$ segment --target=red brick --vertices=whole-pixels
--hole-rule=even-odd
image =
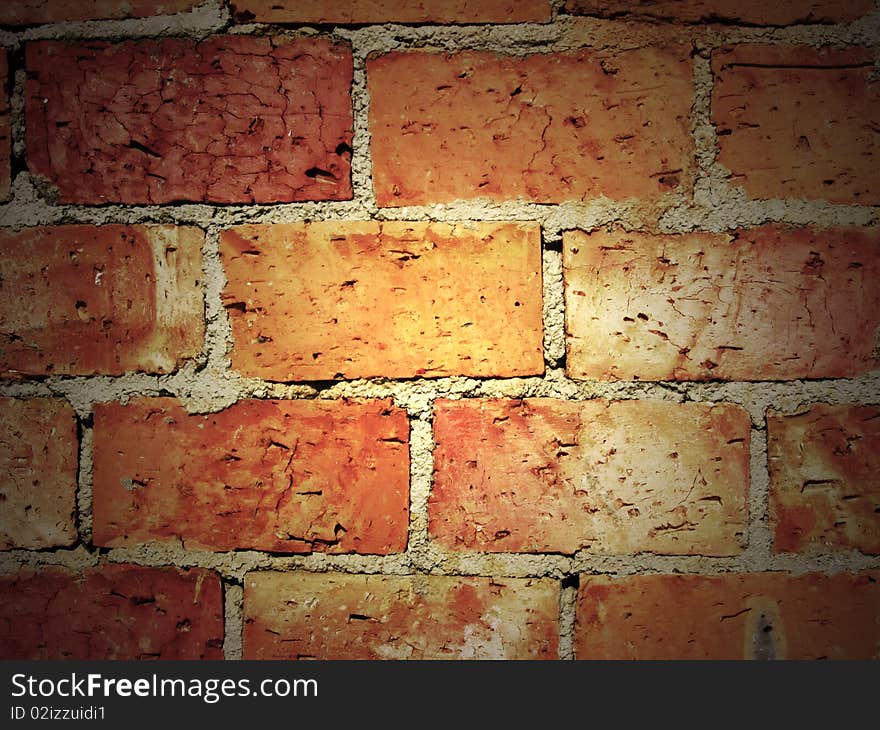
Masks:
[[[501,659],[557,659],[558,582],[547,580],[446,576],[397,576],[259,572],[246,575],[244,595],[244,658],[249,659]]]
[[[565,11],[570,14],[589,15],[616,19],[622,16],[630,16],[675,20],[687,23],[726,22],[739,22],[750,25],[768,25],[781,26],[799,23],[831,23],[852,21],[873,9],[873,0],[849,0],[843,3],[836,0],[788,0],[776,3],[768,3],[760,0],[648,0],[566,0]]]
[[[74,517],[76,506],[78,447],[76,420],[73,409],[64,401],[55,399],[26,399],[0,398],[0,512],[0,549],[21,548],[42,548],[71,545],[76,539],[77,533]]]
[[[170,372],[201,352],[204,337],[201,250],[205,235],[199,229],[168,226],[61,226],[18,230],[0,229],[0,370],[1,376],[92,374],[118,375],[127,371]]]
[[[200,0],[110,0],[21,0],[0,4],[0,25],[27,25],[47,23],[59,23],[91,20],[137,18],[174,14],[187,11],[201,4]]]
[[[878,571],[857,575],[841,574],[830,576],[811,574],[795,577],[780,573],[706,576],[684,575],[651,575],[622,577],[582,576],[578,597],[575,651],[577,659],[748,659],[757,658],[796,659],[867,659],[880,657],[880,588]]]
[[[567,371],[571,377],[604,380],[776,380],[857,376],[878,366],[875,348],[880,327],[880,239],[876,229],[790,229],[777,225],[723,234],[654,235],[622,232],[566,233],[563,240],[568,344]]]
[[[712,117],[718,133],[719,163],[731,172],[730,183],[743,188],[755,199],[792,198],[821,199],[836,203],[876,205],[880,202],[880,182],[877,135],[874,129],[880,125],[880,84],[873,80],[874,62],[872,50],[856,48],[842,50],[748,45],[722,49],[713,52],[712,66],[715,79],[712,102]]]
[[[774,548],[776,552],[795,552],[812,550],[855,549],[872,554],[880,554],[880,457],[880,409],[868,406],[850,405],[836,406],[819,404],[793,417],[770,412],[767,419],[770,477],[770,517],[775,537]]]
[[[11,179],[11,165],[10,161],[11,151],[11,135],[9,115],[9,99],[8,95],[9,73],[7,55],[6,50],[0,50],[0,201],[9,198]]]
[[[331,24],[412,23],[492,23],[545,22],[550,19],[550,0],[482,0],[478,3],[467,0],[352,0],[342,3],[331,0],[235,0],[232,5],[233,12],[239,21],[248,22]]]
[[[92,660],[153,659],[221,659],[224,632],[222,591],[219,577],[213,572],[201,569],[147,568],[137,566],[108,564],[77,573],[61,568],[43,568],[36,572],[0,578],[0,591],[5,598],[0,604],[0,658],[5,659],[69,659]]]
[[[182,544],[187,548],[225,551],[244,547],[275,552],[392,553],[406,549],[408,522],[408,424],[405,412],[384,401],[244,401],[211,415],[188,415],[176,400],[166,398],[136,398],[124,406],[116,403],[95,405],[93,541],[98,546],[126,546],[152,541]]]
[[[682,45],[664,48],[655,46],[620,52],[581,51],[514,58],[480,51],[446,55],[423,52],[396,52],[367,60],[374,184],[377,201],[382,206],[416,205],[472,198],[499,200],[522,198],[543,203],[596,198],[656,200],[669,190],[689,194],[693,177],[693,153],[689,116],[693,98],[693,75],[688,48]]]
[[[318,38],[292,39],[219,35],[200,43],[185,39],[143,40],[115,44],[92,41],[86,43],[38,42],[27,45],[28,82],[26,88],[27,146],[30,171],[48,179],[57,189],[60,202],[95,204],[114,202],[139,204],[193,201],[236,203],[350,199],[351,195],[350,166],[352,57],[349,48]]]
[[[573,553],[584,548],[603,553],[634,553],[732,555],[741,552],[747,512],[750,422],[747,413],[737,406],[655,401],[598,401],[576,402],[548,399],[530,399],[522,401],[486,400],[437,401],[435,408],[435,481],[429,501],[430,535],[445,547],[456,551]]]
[[[239,227],[221,233],[221,252],[229,281],[223,296],[231,321],[235,341],[231,365],[245,375],[283,381],[370,377],[435,377],[458,374],[478,376],[513,376],[543,373],[541,262],[540,228],[535,224],[485,223],[459,225],[390,222],[330,222],[322,223]]]

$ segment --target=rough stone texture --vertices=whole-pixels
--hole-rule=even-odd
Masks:
[[[21,548],[40,549],[73,544],[77,536],[74,514],[76,503],[78,448],[76,421],[73,409],[63,401],[55,399],[24,399],[0,398],[0,549]]]
[[[176,400],[167,398],[136,398],[125,406],[113,403],[95,405],[93,540],[99,546],[126,546],[150,541],[181,543],[187,548],[217,550],[248,548],[287,553],[319,552],[385,554],[403,550],[407,544],[409,459],[407,416],[388,401],[241,401],[221,412],[208,415],[189,415]]]
[[[202,351],[204,336],[204,309],[202,289],[201,247],[205,236],[199,229],[173,226],[79,226],[39,227],[21,230],[0,229],[0,376],[92,374],[118,375],[127,371],[170,372]]]
[[[574,402],[550,399],[531,399],[519,401],[495,400],[438,401],[435,406],[435,482],[429,501],[430,535],[452,550],[495,552],[573,552],[583,548],[605,553],[636,553],[734,555],[741,551],[747,514],[748,471],[750,426],[747,412],[733,405],[682,404],[662,401]]]
[[[31,172],[46,178],[56,187],[60,202],[95,204],[114,202],[143,204],[188,201],[231,203],[350,199],[351,193],[350,167],[352,124],[350,93],[352,62],[350,49],[319,38],[292,39],[217,35],[201,43],[183,39],[129,41],[114,45],[97,41],[85,43],[39,42],[28,44],[26,98],[28,160]]]
[[[578,596],[575,654],[578,659],[867,659],[880,657],[880,588],[878,571],[856,575],[840,574],[830,576],[811,574],[795,577],[780,573],[706,576],[686,575],[654,575],[621,577],[582,576]]]
[[[395,23],[497,23],[544,22],[550,19],[550,0],[482,0],[478,3],[468,0],[352,0],[343,3],[332,0],[236,0],[232,4],[233,12],[238,20],[277,23],[340,24]]]
[[[817,404],[805,413],[789,416],[770,412],[767,418],[770,483],[770,518],[774,533],[774,549],[778,552],[791,552],[850,548],[873,554],[880,553],[880,408],[867,406]]]
[[[12,0],[0,4],[0,25],[11,25],[15,26],[48,23],[59,23],[103,19],[139,18],[162,15],[168,15],[187,11],[199,5],[201,0],[112,0]]]
[[[752,198],[801,198],[870,205],[880,204],[880,179],[876,128],[880,128],[880,85],[873,79],[874,57],[870,49],[852,48],[843,50],[745,45],[716,50],[712,56],[712,70],[715,77],[712,98],[712,120],[717,130],[719,150],[718,160],[731,174],[730,183],[743,187]]]
[[[571,14],[592,15],[607,18],[634,17],[676,20],[689,23],[722,22],[741,22],[745,24],[780,26],[802,23],[830,23],[851,21],[864,15],[874,7],[873,0],[787,0],[775,3],[768,3],[763,0],[644,0],[566,0],[564,7],[566,12]]]
[[[130,565],[106,565],[78,572],[57,568],[43,568],[38,572],[0,578],[0,652],[1,659],[68,659],[91,660],[153,659],[221,659],[223,638],[223,604],[220,580],[215,573],[200,569],[182,570],[171,568],[154,569]]]
[[[10,193],[11,171],[10,161],[11,147],[11,141],[9,113],[8,80],[9,82],[8,59],[6,50],[0,50],[0,201],[7,199]]]
[[[388,222],[329,222],[323,223],[241,227],[221,233],[221,252],[228,280],[223,299],[230,316],[235,342],[232,354],[233,367],[246,375],[278,380],[318,380],[335,378],[441,376],[453,374],[484,376],[516,376],[542,373],[541,245],[538,225],[481,223],[464,225]]]
[[[689,48],[681,45],[614,52],[582,51],[514,57],[475,51],[448,55],[419,52],[394,52],[367,60],[367,74],[371,103],[369,112],[375,193],[379,206],[395,206],[437,203],[476,197],[498,200],[522,198],[544,203],[596,198],[655,200],[669,190],[689,194],[692,186],[693,149],[689,116],[694,94]]]
[[[550,580],[440,576],[387,576],[257,572],[246,575],[244,598],[244,659],[553,659],[557,658],[558,583]]]
[[[571,377],[604,380],[772,380],[850,377],[878,367],[876,346],[880,322],[880,240],[877,229],[789,229],[778,225],[725,234],[656,235],[620,232],[566,232],[563,247],[566,302],[567,370]]]

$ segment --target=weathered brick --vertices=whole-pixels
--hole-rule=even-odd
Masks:
[[[435,406],[435,480],[428,507],[430,536],[451,550],[494,552],[574,552],[583,548],[605,553],[635,553],[731,555],[741,552],[746,519],[750,425],[748,415],[739,406],[656,401],[576,402],[548,399],[531,399],[520,401],[490,400],[438,401]]]
[[[221,233],[221,253],[229,282],[223,296],[231,321],[235,341],[231,365],[245,375],[285,381],[369,377],[435,377],[457,374],[480,376],[513,376],[543,373],[540,228],[535,224],[481,223],[462,225],[391,222],[327,222],[321,223],[238,227]]]
[[[878,367],[876,346],[880,324],[880,238],[876,229],[790,229],[780,226],[768,226],[726,234],[653,235],[621,232],[569,232],[564,235],[564,266],[568,357],[567,370],[571,377],[605,380],[774,380],[854,376]]]
[[[878,571],[856,575],[842,574],[831,576],[812,574],[795,577],[780,573],[705,576],[687,575],[654,575],[619,577],[582,576],[578,597],[575,643],[576,659],[599,659],[867,659],[880,657],[880,588]]]
[[[174,14],[187,11],[201,4],[200,0],[110,0],[23,0],[16,0],[0,4],[0,25],[27,25],[47,23],[58,23],[105,19],[143,18],[153,16]]]
[[[10,161],[11,153],[11,139],[9,113],[9,101],[8,90],[9,74],[7,54],[6,50],[0,50],[0,201],[7,199],[10,193],[11,173]]]
[[[26,123],[29,170],[55,185],[60,202],[95,204],[114,202],[142,204],[193,201],[233,203],[347,199],[351,197],[350,164],[352,128],[350,93],[353,60],[349,48],[318,38],[291,39],[218,35],[200,43],[185,39],[127,41],[116,45],[93,41],[86,43],[38,42],[27,45]]]
[[[712,102],[712,119],[717,129],[719,149],[718,162],[731,172],[730,181],[756,199],[793,198],[821,199],[836,203],[880,204],[880,179],[876,128],[880,125],[880,84],[873,80],[874,60],[872,51],[855,47],[843,50],[747,45],[716,50],[711,58],[715,79]]]
[[[245,577],[243,649],[245,659],[557,659],[558,582],[549,580],[445,576],[398,576],[255,572]]]
[[[852,21],[873,9],[873,0],[849,0],[843,3],[836,0],[788,0],[776,3],[768,3],[761,0],[676,0],[566,0],[565,11],[572,14],[614,18],[630,16],[674,20],[688,23],[725,22],[739,22],[750,25],[766,25],[781,26],[799,23],[831,23]]]
[[[52,567],[0,578],[0,659],[68,659],[91,660],[155,659],[221,659],[224,632],[222,591],[218,574],[202,569],[148,568],[130,565],[108,564],[78,572]]]
[[[880,455],[880,409],[868,406],[818,404],[801,414],[789,416],[771,412],[767,418],[769,464],[771,477],[770,500],[770,516],[776,552],[795,552],[814,549],[857,549],[870,554],[880,554]]]
[[[127,371],[169,372],[201,352],[204,337],[201,250],[205,235],[195,227],[108,225],[43,227],[20,230],[0,229],[0,376],[15,377],[30,374],[98,374],[117,375]]]
[[[21,548],[42,548],[71,545],[77,537],[74,515],[76,504],[78,449],[76,421],[73,409],[63,401],[55,399],[26,399],[0,398],[0,549]]]
[[[249,548],[278,552],[389,553],[403,551],[407,542],[409,481],[408,424],[405,412],[386,401],[242,401],[218,413],[189,416],[177,401],[167,398],[136,398],[124,406],[117,403],[96,404],[94,419],[94,473],[93,540],[98,546],[125,546],[153,541],[183,544],[188,548],[222,550]]]
[[[476,197],[498,200],[521,198],[547,203],[596,198],[656,200],[669,190],[689,194],[693,176],[693,152],[689,117],[693,96],[693,75],[687,47],[678,45],[613,52],[590,51],[510,57],[480,51],[446,55],[423,52],[395,52],[367,60],[367,74],[371,102],[369,111],[375,192],[379,205],[395,206],[437,203]]]
[[[478,3],[467,0],[352,0],[342,3],[331,0],[236,0],[232,3],[233,13],[239,21],[248,22],[334,24],[407,23],[492,23],[545,22],[550,19],[550,0],[482,0]]]

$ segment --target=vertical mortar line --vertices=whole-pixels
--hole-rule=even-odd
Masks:
[[[766,409],[762,417],[762,423],[758,426],[753,424],[750,436],[750,453],[747,546],[743,556],[746,569],[759,571],[769,569],[772,556],[772,536],[769,524],[769,471],[767,451]]]
[[[366,58],[369,50],[360,43],[361,34],[355,32],[348,36],[352,47],[353,59],[353,75],[351,89],[351,99],[353,115],[353,132],[351,166],[353,201],[373,218],[377,210],[374,191],[371,152],[371,138],[368,120],[370,99],[367,87]]]
[[[565,356],[565,312],[562,252],[550,249],[542,245],[542,287],[543,305],[542,310],[543,332],[543,349],[546,368],[558,367]],[[544,238],[543,230],[539,235]]]
[[[711,120],[711,104],[714,82],[711,66],[711,47],[699,39],[694,40],[696,52],[693,59],[694,100],[691,109],[691,133],[694,141],[697,169],[694,184],[694,205],[707,205],[718,175],[715,165],[717,154],[717,137],[715,128]]]
[[[578,581],[576,573],[573,579],[560,581],[560,599],[558,624],[559,636],[559,660],[575,660],[574,650],[575,630],[578,585]]]
[[[92,408],[87,416],[77,415],[77,427],[79,434],[79,459],[77,479],[76,502],[76,525],[80,543],[89,548],[92,543],[93,505],[93,455],[94,433],[94,412]]]
[[[209,223],[205,231],[205,240],[202,251],[203,286],[205,323],[205,349],[207,369],[218,373],[228,370],[229,364],[227,354],[232,342],[232,332],[228,314],[222,302],[222,293],[227,281],[221,260],[219,242],[221,226]]]
[[[432,400],[427,411],[410,414],[410,507],[407,552],[414,557],[428,550],[428,500],[433,483],[433,473],[434,465],[433,452],[434,448],[433,425],[434,405]]]
[[[22,168],[26,167],[26,138],[25,115],[25,92],[26,72],[24,68],[17,68],[15,62],[16,54],[13,49],[7,49],[8,71],[11,83],[9,90],[9,107],[11,167],[11,175],[16,171],[13,163],[17,161]]]
[[[226,660],[241,660],[243,644],[243,589],[242,585],[224,580],[222,584],[224,601],[224,634],[223,655]]]

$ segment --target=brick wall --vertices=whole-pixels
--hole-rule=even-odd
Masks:
[[[143,2],[27,0],[0,8],[0,583],[1,658],[863,658],[877,656],[880,632],[880,85],[877,77],[880,11],[873,3],[589,0],[424,0]]]

